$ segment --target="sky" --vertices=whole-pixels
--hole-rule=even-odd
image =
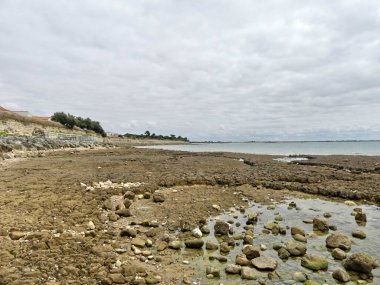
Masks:
[[[36,115],[51,115],[58,110],[100,121],[105,130],[120,133],[143,133],[148,130],[157,134],[174,134],[187,137],[192,140],[226,140],[230,141],[269,140],[380,139],[380,1],[366,0],[280,0],[148,0],[60,0],[0,0],[0,105],[15,110],[28,110]]]

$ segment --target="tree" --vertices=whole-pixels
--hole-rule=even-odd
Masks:
[[[150,131],[146,131],[144,135],[148,137],[150,137]]]

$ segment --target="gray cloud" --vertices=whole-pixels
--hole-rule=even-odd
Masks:
[[[191,1],[160,0],[152,1],[101,0],[95,1],[0,0],[0,104],[10,108],[27,109],[37,114],[46,115],[62,110],[101,121],[106,129],[122,133],[127,132],[141,133],[148,129],[156,133],[177,133],[195,140],[208,139],[250,140],[254,138],[265,139],[380,139],[380,82],[378,78],[380,71],[380,3],[371,0],[305,1],[229,1],[225,0]]]

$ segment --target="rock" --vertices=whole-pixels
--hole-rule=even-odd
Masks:
[[[326,239],[326,246],[330,248],[339,248],[343,250],[349,250],[351,247],[351,243],[352,245],[351,239],[347,236],[339,232],[337,232],[330,234]]]
[[[290,209],[298,207],[297,206],[295,202],[293,201],[289,203],[288,208]]]
[[[95,228],[95,226],[93,222],[91,221],[89,221],[87,225],[87,229],[90,230],[94,230]]]
[[[308,279],[310,280],[306,280],[304,284],[307,285],[319,285],[321,284],[313,280]]]
[[[116,214],[122,217],[129,217],[133,215],[131,214],[130,210],[125,208],[126,209],[121,209],[116,211],[115,214]]]
[[[239,274],[241,270],[241,266],[233,264],[229,264],[225,269],[225,272],[229,274]]]
[[[131,200],[133,200],[135,198],[135,194],[131,191],[126,191],[124,194],[124,198]]]
[[[361,273],[370,274],[372,270],[373,269],[378,267],[379,266],[378,261],[377,261],[372,257],[366,254],[362,253],[355,253],[343,261],[343,265],[346,270],[353,271]]]
[[[313,270],[313,271],[324,270],[328,268],[328,262],[326,258],[322,256],[308,254],[303,257],[301,261],[301,266]]]
[[[230,251],[230,249],[227,243],[223,242],[222,244],[221,242],[220,248],[220,252],[223,253],[229,253]]]
[[[276,215],[274,219],[276,220],[274,221],[283,221],[283,217],[280,215]]]
[[[192,232],[192,235],[197,238],[198,238],[202,237],[202,233],[200,229],[199,228],[195,228]]]
[[[122,230],[121,229],[120,236],[123,237],[130,237],[135,238],[137,235],[137,230],[132,228],[127,228]]]
[[[347,256],[346,252],[339,248],[335,248],[332,252],[332,257],[337,260],[342,260],[346,258]]]
[[[361,223],[365,223],[367,222],[367,218],[366,214],[361,212],[357,212],[357,215],[356,213],[355,218],[356,222]]]
[[[146,192],[143,194],[143,198],[146,199],[150,199],[152,195],[150,192]]]
[[[290,257],[291,255],[286,249],[282,247],[282,249],[281,247],[278,251],[278,255],[280,259],[286,259]]]
[[[159,192],[154,192],[153,195],[153,202],[159,203],[157,202],[163,202],[165,201],[165,197],[163,193]]]
[[[328,232],[329,230],[329,226],[328,222],[325,218],[317,217],[313,219],[313,229],[322,232]]]
[[[303,223],[308,224],[312,224],[313,222],[313,220],[311,219],[305,219],[304,218]]]
[[[185,242],[185,246],[188,248],[199,249],[203,247],[204,243],[205,242],[201,239],[194,239],[190,240],[186,240]]]
[[[307,277],[305,273],[301,272],[294,272],[293,275],[293,280],[297,281],[298,282],[302,282],[302,283],[306,281],[307,279]]]
[[[305,255],[306,251],[306,245],[303,243],[293,240],[288,240],[286,244],[286,250],[293,256],[301,256]]]
[[[241,266],[241,270],[240,274],[242,279],[250,280],[254,280],[257,279],[257,272],[253,269],[246,266],[242,267]]]
[[[11,231],[9,235],[9,237],[13,240],[18,240],[26,236],[26,233],[25,232],[17,231]]]
[[[332,276],[335,279],[340,282],[344,282],[345,283],[349,281],[350,281],[350,276],[344,269],[338,268],[337,269],[333,271]]]
[[[219,220],[217,220],[214,226],[214,231],[215,235],[228,235],[229,233],[230,228],[229,224],[223,221]]]
[[[246,244],[253,244],[253,236],[245,234],[247,235],[244,236],[243,243]]]
[[[291,234],[294,235],[298,235],[296,234],[303,236],[305,236],[306,235],[304,230],[302,228],[296,227],[291,227]]]
[[[364,231],[360,230],[356,230],[352,232],[352,236],[356,238],[363,239],[367,238],[366,237],[366,235]]]
[[[258,214],[255,212],[251,212],[253,213],[249,213],[247,217],[247,222],[245,223],[250,224],[255,224],[258,220]]]
[[[208,226],[207,225],[203,225],[200,230],[202,230],[200,231],[204,234],[209,234],[210,232],[210,230]]]
[[[221,209],[219,205],[213,204],[212,207],[214,210],[220,211],[220,209]]]
[[[133,238],[131,242],[131,244],[137,247],[141,248],[145,247],[145,240],[144,240],[140,238]]]
[[[356,203],[352,201],[345,201],[344,204],[348,206],[356,206]]]
[[[132,206],[132,201],[128,199],[124,199],[123,203],[125,207],[126,208],[130,208],[131,204]]]
[[[161,251],[165,250],[168,246],[168,243],[164,241],[162,241],[158,244],[157,249],[157,251]]]
[[[326,218],[331,218],[332,214],[331,216],[331,213],[325,213],[322,215]]]
[[[264,244],[260,244],[260,250],[263,251],[267,250],[267,246]]]
[[[120,273],[111,273],[113,274],[109,274],[108,276],[112,282],[112,284],[123,284],[125,283],[125,279],[123,275]]]
[[[256,268],[260,270],[268,270],[273,271],[275,270],[277,266],[277,262],[275,259],[268,257],[259,257],[252,259],[252,265]]]
[[[218,245],[209,241],[207,241],[206,244],[206,249],[209,250],[216,250],[218,249]]]
[[[250,266],[251,264],[251,262],[244,256],[240,254],[238,254],[235,259],[235,263],[238,265],[243,266]]]
[[[219,278],[220,276],[220,270],[212,266],[208,266],[206,269],[206,274],[208,275],[210,274],[214,277]]]
[[[145,277],[146,284],[157,284],[161,282],[161,277],[159,276],[147,275],[149,276]]]
[[[242,250],[243,254],[250,260],[256,258],[260,256],[260,250],[257,246],[249,245],[245,245]]]
[[[180,249],[182,245],[180,241],[171,241],[170,243],[169,241],[168,247],[171,249],[178,250]]]
[[[293,236],[294,240],[305,243],[307,242],[307,238],[305,236],[298,234],[297,234]]]

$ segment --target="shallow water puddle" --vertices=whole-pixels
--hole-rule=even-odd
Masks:
[[[294,281],[292,276],[294,272],[304,272],[311,279],[323,284],[339,284],[332,277],[332,272],[337,268],[343,268],[341,261],[332,259],[331,249],[327,249],[325,245],[326,238],[332,231],[326,234],[317,233],[313,232],[313,225],[304,223],[303,220],[321,216],[325,213],[330,213],[329,224],[337,227],[338,231],[344,233],[352,239],[353,243],[348,255],[355,253],[366,253],[380,261],[380,207],[365,205],[359,206],[367,216],[367,225],[358,225],[352,213],[354,208],[338,202],[333,202],[317,199],[292,199],[283,203],[275,205],[274,209],[260,204],[253,204],[243,213],[236,209],[231,209],[219,216],[208,220],[208,225],[211,231],[209,235],[202,237],[205,242],[209,241],[219,244],[222,239],[214,237],[214,226],[216,219],[233,222],[234,236],[245,232],[244,227],[247,221],[247,214],[253,212],[259,213],[258,221],[254,226],[254,245],[266,244],[267,250],[261,252],[261,256],[273,257],[279,263],[276,270],[279,280],[268,281],[268,272],[259,272],[259,279],[267,280],[269,284],[302,284]],[[239,275],[227,275],[224,270],[228,264],[235,264],[236,255],[242,253],[243,240],[235,240],[235,245],[228,254],[219,253],[219,250],[182,250],[185,255],[197,252],[196,256],[191,257],[190,264],[196,268],[199,284],[217,284],[221,283],[228,284],[256,284],[255,281],[242,280]],[[326,257],[329,263],[327,271],[314,272],[301,266],[301,258],[290,258],[284,261],[279,258],[277,252],[272,248],[273,244],[293,239],[290,232],[291,226],[299,226],[307,232],[307,254],[316,254]],[[275,214],[283,216],[283,221],[278,221],[279,225],[287,227],[286,235],[263,234],[264,225],[270,222],[274,222]],[[210,265],[219,269],[221,278],[211,279],[206,279],[206,267]],[[368,238],[362,240],[352,237],[352,230],[363,230]],[[380,269],[378,268],[372,271],[374,278],[367,283],[380,284]],[[220,262],[216,260],[210,260],[208,256],[222,256],[227,257],[227,262]],[[294,201],[297,205],[297,209],[288,209],[289,201]],[[355,281],[347,284],[356,284]]]

